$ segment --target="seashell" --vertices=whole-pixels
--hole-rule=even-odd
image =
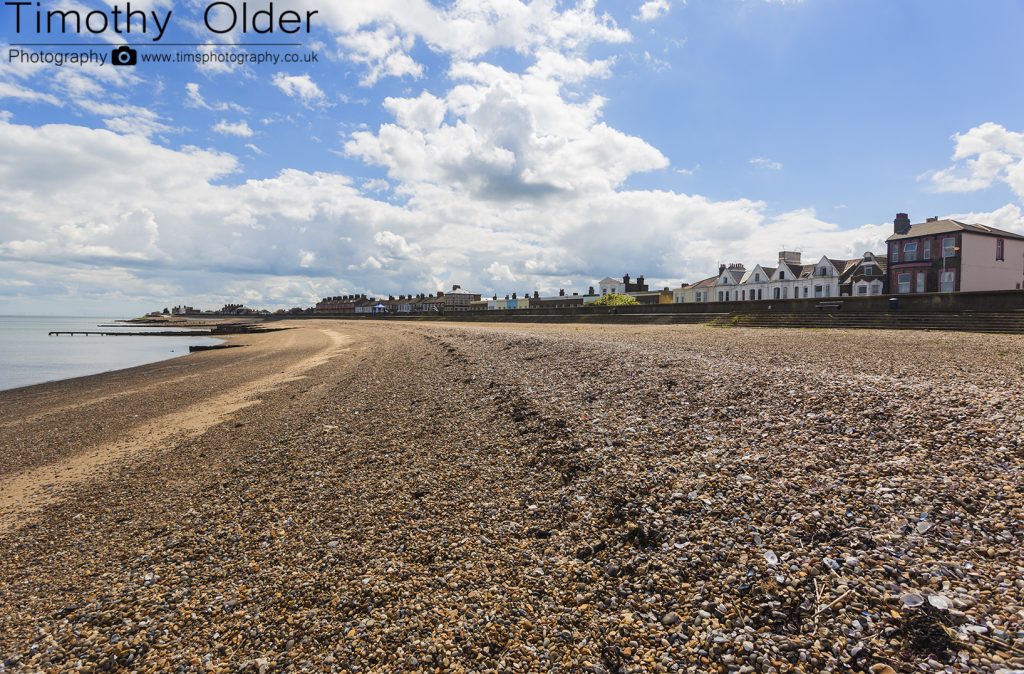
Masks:
[[[921,595],[913,593],[907,593],[902,596],[901,599],[904,606],[912,608],[923,605],[924,599]]]

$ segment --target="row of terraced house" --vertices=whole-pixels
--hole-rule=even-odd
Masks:
[[[642,275],[634,280],[627,274],[620,278],[606,277],[584,294],[560,290],[558,295],[542,296],[536,291],[483,298],[456,285],[447,293],[391,296],[384,300],[360,295],[325,298],[315,306],[317,313],[365,313],[410,314],[478,310],[507,310],[537,308],[569,308],[587,305],[608,294],[626,294],[643,304],[692,303],[814,299],[941,292],[945,293],[1021,289],[1024,285],[1024,236],[979,224],[968,224],[950,219],[929,218],[923,223],[911,224],[908,214],[898,213],[884,253],[867,252],[857,259],[839,259],[825,256],[813,261],[804,261],[799,251],[780,251],[775,265],[758,264],[748,270],[743,263],[720,264],[718,274],[694,283],[651,291]]]

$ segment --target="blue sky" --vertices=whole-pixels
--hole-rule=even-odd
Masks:
[[[309,305],[324,295],[436,291],[456,282],[486,294],[583,288],[606,275],[642,274],[662,286],[700,280],[724,262],[771,262],[782,246],[841,258],[880,249],[896,211],[908,211],[915,221],[946,214],[1024,232],[1024,78],[1020,66],[1024,5],[1013,0],[916,2],[717,0],[555,3],[502,0],[331,2],[292,0],[273,7],[320,12],[298,48],[266,48],[276,53],[317,54],[317,63],[205,67],[186,63],[55,67],[10,60],[13,43],[45,40],[31,33],[15,34],[9,7],[0,27],[0,313],[134,312],[181,303],[212,307],[231,300],[271,308]],[[138,1],[132,7],[174,14],[164,42],[265,41],[296,38],[210,34],[201,26],[204,2]],[[108,46],[92,48],[108,54],[121,35],[63,37]],[[102,8],[110,5],[65,0],[42,8]],[[196,50],[144,46],[140,54]],[[210,50],[229,54],[241,48],[220,44]]]

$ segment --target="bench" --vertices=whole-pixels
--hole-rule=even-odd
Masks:
[[[825,301],[817,303],[816,308],[819,309],[833,309],[837,310],[842,308],[843,302],[841,301]]]

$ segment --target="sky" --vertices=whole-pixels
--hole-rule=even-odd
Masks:
[[[644,275],[655,288],[713,276],[721,262],[772,263],[781,249],[840,258],[882,251],[896,212],[909,212],[913,222],[948,216],[1024,233],[1024,46],[1024,5],[1018,0],[634,0],[629,2],[485,0],[274,1],[274,32],[243,31],[240,18],[268,8],[266,2],[32,0],[16,25],[13,6],[0,6],[0,314],[132,314],[182,304],[214,309],[229,301],[270,309],[310,306],[322,297],[358,293],[380,296],[447,290],[455,283],[482,295],[583,290],[605,276]],[[95,32],[35,31],[35,12],[58,10],[88,14]],[[148,15],[145,33],[137,17],[130,33],[114,33],[109,18],[127,5]],[[111,65],[111,49],[126,43],[137,49],[137,65]],[[46,63],[55,53],[104,55],[106,63]],[[277,62],[237,62],[260,55],[276,55]],[[286,10],[307,21],[278,23]]]

